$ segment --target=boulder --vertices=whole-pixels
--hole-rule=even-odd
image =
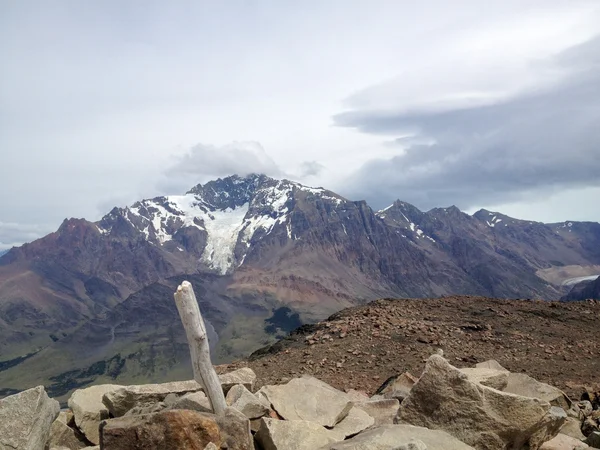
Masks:
[[[354,406],[349,412],[348,415],[331,430],[331,434],[338,440],[342,440],[355,435],[374,425],[375,419],[368,414],[363,410]]]
[[[417,381],[419,379],[408,372],[405,372],[388,378],[376,392],[376,395],[382,395],[387,399],[396,398],[401,402],[409,393],[412,387]]]
[[[232,450],[254,450],[253,443],[248,420],[239,413],[231,408],[227,408],[223,416],[216,416],[212,414],[188,410],[166,410],[156,413],[139,416],[130,416],[107,420],[102,423],[100,428],[101,436],[101,448],[116,450],[140,449],[149,450],[203,450],[211,443],[215,444],[217,448],[226,448]]]
[[[480,363],[475,364],[475,368],[491,369],[496,370],[507,372],[510,372],[502,366],[495,360],[491,359]]]
[[[364,432],[350,439],[328,445],[323,450],[395,450],[403,446],[407,449],[411,449],[410,444],[412,444],[412,448],[417,449],[423,448],[423,444],[429,450],[474,450],[473,448],[445,432],[440,430],[433,430],[421,427],[406,425],[385,425]]]
[[[572,402],[561,390],[552,386],[538,381],[525,374],[519,373],[510,373],[508,377],[508,384],[502,391],[522,396],[537,398],[545,401],[554,406],[560,407],[566,410],[570,409]]]
[[[588,445],[578,440],[563,434],[558,434],[557,436],[550,440],[544,443],[540,448],[540,450],[581,450],[590,448]]]
[[[564,424],[561,428],[560,433],[571,437],[576,439],[581,440],[585,439],[585,437],[581,431],[581,421],[572,417],[568,417]]]
[[[469,380],[467,376],[458,369],[452,366],[442,356],[434,355],[428,359],[424,372],[407,397],[400,406],[397,422],[444,430],[471,446],[488,450],[525,447],[534,450],[539,448],[541,444],[557,435],[567,416],[563,410],[537,398],[525,397],[499,391]]]
[[[384,399],[382,400],[371,400],[355,403],[355,406],[374,418],[374,426],[378,426],[390,424],[393,424],[395,416],[397,415],[400,404],[398,399]]]
[[[56,419],[52,424],[48,441],[47,442],[47,447],[51,448],[66,448],[70,450],[77,450],[85,448],[88,444],[85,439],[82,433],[68,425],[72,416],[67,412],[61,411]]]
[[[43,449],[49,437],[50,429],[60,410],[59,402],[48,397],[43,386],[38,386],[0,400],[0,449],[38,450]]]
[[[253,370],[247,367],[244,367],[231,372],[226,373],[218,376],[219,377],[224,394],[226,395],[231,388],[236,385],[240,384],[250,391],[254,391],[254,385],[256,381],[256,375]]]
[[[328,427],[333,427],[347,415],[353,405],[346,394],[313,377],[294,378],[285,385],[265,386],[259,390],[257,394],[258,398],[264,398],[275,411],[283,418],[287,420],[304,420]]]
[[[232,387],[227,394],[226,399],[226,403],[242,413],[249,419],[257,419],[269,413],[269,406],[265,402],[260,400],[241,384]]]
[[[98,385],[74,391],[68,401],[68,405],[74,415],[75,423],[78,428],[92,444],[99,444],[99,435],[98,428],[101,421],[109,417],[109,412],[106,406],[102,403],[102,399],[105,393],[113,391],[122,387],[118,385]]]
[[[476,382],[489,387],[499,390],[504,390],[508,383],[509,372],[501,370],[486,368],[461,368],[460,371],[467,375],[468,379],[473,382]]]
[[[105,406],[113,417],[121,417],[130,410],[135,407],[146,407],[163,401],[171,393],[180,395],[201,390],[203,388],[194,380],[155,384],[133,385],[124,387],[120,386],[106,392],[101,400]]]
[[[202,412],[206,412],[213,413],[212,406],[208,398],[203,392],[199,391],[186,394],[173,402],[169,409],[184,409],[197,411]]]
[[[255,436],[256,440],[260,445],[263,450],[315,450],[336,441],[329,430],[313,422],[302,420],[292,420],[286,421],[267,418],[262,418],[260,427]]]
[[[134,385],[119,388],[107,393],[102,400],[110,412],[114,417],[121,417],[134,407],[138,407],[137,413],[144,412],[143,407],[151,411],[153,405],[164,401],[169,394],[174,394],[181,396],[191,392],[204,391],[203,387],[194,380],[188,380],[156,384]],[[224,393],[226,395],[230,388],[237,384],[241,384],[249,390],[253,389],[256,378],[256,376],[252,369],[245,367],[219,376],[221,384]]]

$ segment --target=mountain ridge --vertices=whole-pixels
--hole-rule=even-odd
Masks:
[[[455,207],[437,208],[424,212],[400,199],[384,210],[373,211],[365,201],[351,201],[331,191],[255,174],[246,177],[232,176],[197,185],[183,195],[157,197],[112,210],[97,222],[67,218],[54,233],[9,251],[0,261],[0,385],[16,390],[33,374],[58,391],[87,381],[90,373],[106,377],[115,361],[119,361],[118,378],[128,382],[165,380],[185,369],[185,342],[170,292],[183,278],[190,278],[207,308],[207,321],[214,324],[215,356],[221,363],[247,354],[287,333],[286,320],[296,313],[302,323],[318,321],[340,310],[383,297],[433,297],[464,294],[506,298],[558,299],[566,293],[559,277],[592,275],[600,264],[600,224],[577,222],[551,224],[523,221],[485,210],[469,215]],[[60,361],[60,369],[43,361]],[[97,374],[100,361],[107,371]],[[30,386],[40,380],[29,379]]]

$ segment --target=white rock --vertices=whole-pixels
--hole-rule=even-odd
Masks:
[[[75,423],[79,429],[92,444],[99,444],[99,423],[109,417],[109,412],[106,406],[102,403],[102,399],[105,393],[113,391],[123,387],[119,385],[112,385],[111,384],[94,386],[74,391],[68,401],[68,405],[74,415]]]
[[[0,400],[0,449],[37,450],[43,449],[48,439],[51,427],[60,410],[59,402],[48,397],[43,386],[38,386]]]

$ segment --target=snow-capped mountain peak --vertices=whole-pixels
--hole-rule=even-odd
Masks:
[[[143,200],[125,208],[115,208],[97,224],[99,231],[104,234],[118,233],[124,229],[138,234],[150,243],[161,246],[169,245],[178,251],[186,251],[178,242],[178,233],[185,229],[194,229],[200,232],[205,245],[198,261],[222,274],[229,272],[231,268],[242,264],[246,256],[246,250],[257,236],[263,237],[269,235],[278,225],[285,226],[287,239],[296,239],[289,221],[290,206],[296,192],[303,192],[308,195],[315,195],[338,204],[346,200],[323,188],[312,188],[287,180],[276,180],[263,175],[252,174],[245,177],[233,176],[197,185],[184,195],[175,195]]]

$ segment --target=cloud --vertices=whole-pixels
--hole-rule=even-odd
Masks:
[[[14,246],[20,245],[24,242],[30,242],[46,234],[47,230],[47,225],[30,224],[26,224],[10,222],[0,222],[0,251],[8,249]]]
[[[326,168],[324,165],[316,161],[305,161],[300,165],[299,178],[303,178],[314,177],[320,175]]]
[[[542,88],[513,93],[500,99],[493,96],[477,102],[462,101],[438,106],[415,107],[407,110],[400,104],[391,109],[357,108],[337,115],[333,119],[338,126],[354,128],[367,134],[404,137],[393,141],[400,149],[391,158],[373,159],[367,162],[346,181],[347,195],[365,197],[377,206],[388,204],[398,197],[424,208],[453,204],[463,208],[484,204],[495,204],[549,195],[563,189],[600,186],[600,135],[598,131],[600,114],[600,38],[595,38],[565,51],[545,62],[547,70],[559,74],[553,83],[545,83]]]
[[[197,144],[182,156],[177,157],[175,163],[166,169],[164,173],[165,178],[160,181],[161,187],[172,190],[174,189],[187,190],[195,185],[209,180],[234,174],[244,176],[253,173],[260,173],[275,177],[282,177],[284,173],[271,157],[270,157],[258,142],[234,142],[223,146]]]

